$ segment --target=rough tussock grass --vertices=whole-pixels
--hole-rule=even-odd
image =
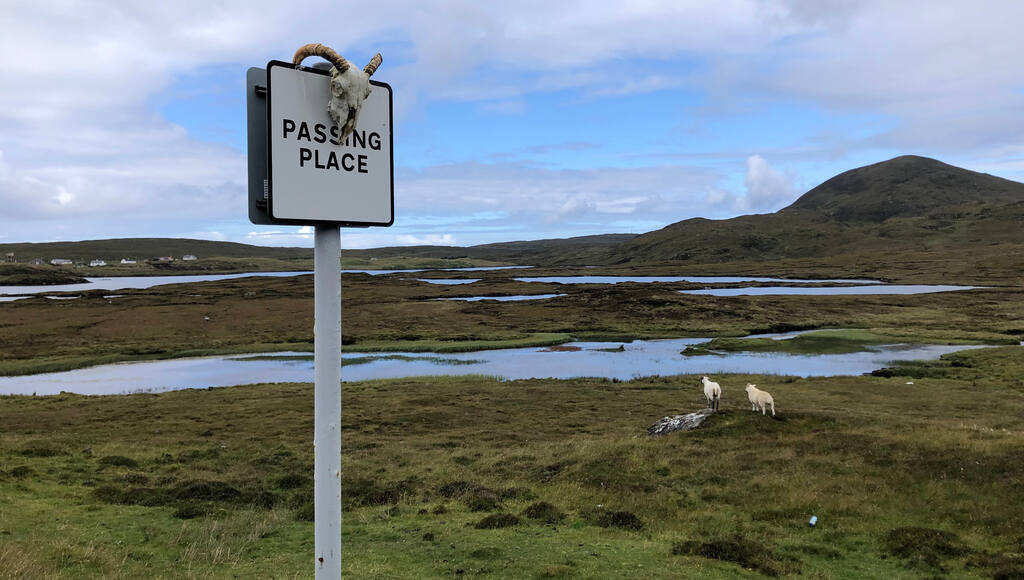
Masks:
[[[716,377],[724,387],[723,409],[698,430],[649,439],[644,429],[657,418],[701,407],[704,401],[695,377],[658,377],[625,382],[590,379],[501,381],[480,377],[412,379],[345,384],[342,400],[345,573],[358,578],[432,578],[463,573],[492,578],[566,577],[623,578],[642,570],[650,578],[677,578],[680,570],[714,577],[735,577],[744,566],[762,574],[837,577],[892,577],[923,573],[982,578],[1018,572],[1024,497],[1018,483],[1024,475],[1024,388],[998,378],[1024,365],[1024,348],[959,353],[950,377],[909,381],[904,377],[787,378],[728,375]],[[311,385],[262,385],[248,387],[109,397],[1,397],[0,539],[12,569],[59,552],[38,569],[50,577],[294,576],[307,574],[311,541]],[[780,421],[750,412],[740,386],[749,381],[765,385],[779,401]],[[900,542],[914,529],[956,534],[930,552],[903,554]],[[806,526],[811,514],[820,518],[817,528]]]

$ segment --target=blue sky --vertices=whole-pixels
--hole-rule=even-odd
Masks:
[[[1016,28],[1024,18],[1024,4],[1007,0],[980,4],[948,1],[794,0],[509,2],[502,5],[464,0],[429,2],[186,2],[81,1],[59,6],[8,0],[0,16],[0,75],[0,243],[146,236],[193,237],[269,245],[312,245],[309,228],[254,226],[246,219],[245,69],[288,57],[304,42],[324,42],[358,64],[380,50],[385,62],[373,78],[392,84],[395,101],[395,226],[343,232],[343,244],[349,248],[432,243],[460,245],[617,232],[643,233],[689,217],[721,218],[779,210],[819,183],[840,172],[903,154],[926,155],[963,167],[1024,182],[1024,41]],[[57,56],[75,55],[77,66],[59,66]]]

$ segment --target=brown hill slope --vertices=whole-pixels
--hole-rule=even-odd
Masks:
[[[604,234],[567,238],[493,243],[466,247],[444,246],[409,246],[377,248],[364,250],[345,250],[342,257],[356,259],[403,257],[430,258],[468,258],[527,265],[540,265],[554,263],[589,264],[595,259],[603,258],[606,251],[636,237],[636,234]]]
[[[906,156],[845,172],[811,190],[788,207],[773,214],[750,215],[724,220],[688,219],[648,233],[613,248],[601,261],[607,264],[667,262],[706,263],[871,254],[887,260],[903,252],[965,251],[1007,245],[998,252],[1012,251],[1024,241],[1024,184],[962,169],[922,157]]]
[[[1000,204],[1024,201],[1024,184],[985,174],[963,169],[928,158],[916,156],[902,156],[887,161],[847,171],[832,178],[809,191],[780,213],[802,210],[816,210],[838,221],[882,222],[893,217],[918,217],[939,210],[946,210],[968,204]]]
[[[54,257],[86,262],[93,259],[101,259],[111,262],[128,257],[142,259],[160,256],[175,256],[179,258],[185,254],[192,254],[200,257],[241,258],[263,257],[284,260],[312,259],[313,253],[312,248],[254,246],[240,243],[178,238],[121,238],[115,239],[35,243],[0,243],[0,253],[14,253],[19,261],[27,261],[33,258],[40,258],[47,262]]]

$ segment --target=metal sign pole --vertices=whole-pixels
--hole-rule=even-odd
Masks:
[[[338,580],[341,576],[341,436],[340,432],[341,410],[341,366],[340,362],[341,328],[340,228],[336,226],[316,226],[314,237],[315,252],[314,259],[314,365],[315,375],[314,398],[314,444],[315,570],[315,580]]]
[[[341,576],[341,329],[340,227],[390,226],[394,221],[393,91],[389,85],[369,79],[383,59],[379,53],[360,71],[328,47],[312,43],[297,50],[292,62],[270,61],[265,69],[251,68],[246,73],[249,173],[249,218],[254,224],[315,225],[314,264],[314,336],[314,507],[315,579],[339,580]],[[320,56],[335,65],[330,71],[301,67],[301,61],[308,56]]]

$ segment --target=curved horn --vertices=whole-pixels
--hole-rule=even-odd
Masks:
[[[305,44],[297,50],[293,57],[293,64],[297,66],[308,56],[318,56],[330,62],[333,66],[337,68],[339,73],[343,73],[349,68],[350,64],[347,60],[332,49],[320,43]]]
[[[371,60],[364,68],[364,72],[369,76],[372,76],[377,69],[382,63],[382,57],[380,53],[377,53]]]

